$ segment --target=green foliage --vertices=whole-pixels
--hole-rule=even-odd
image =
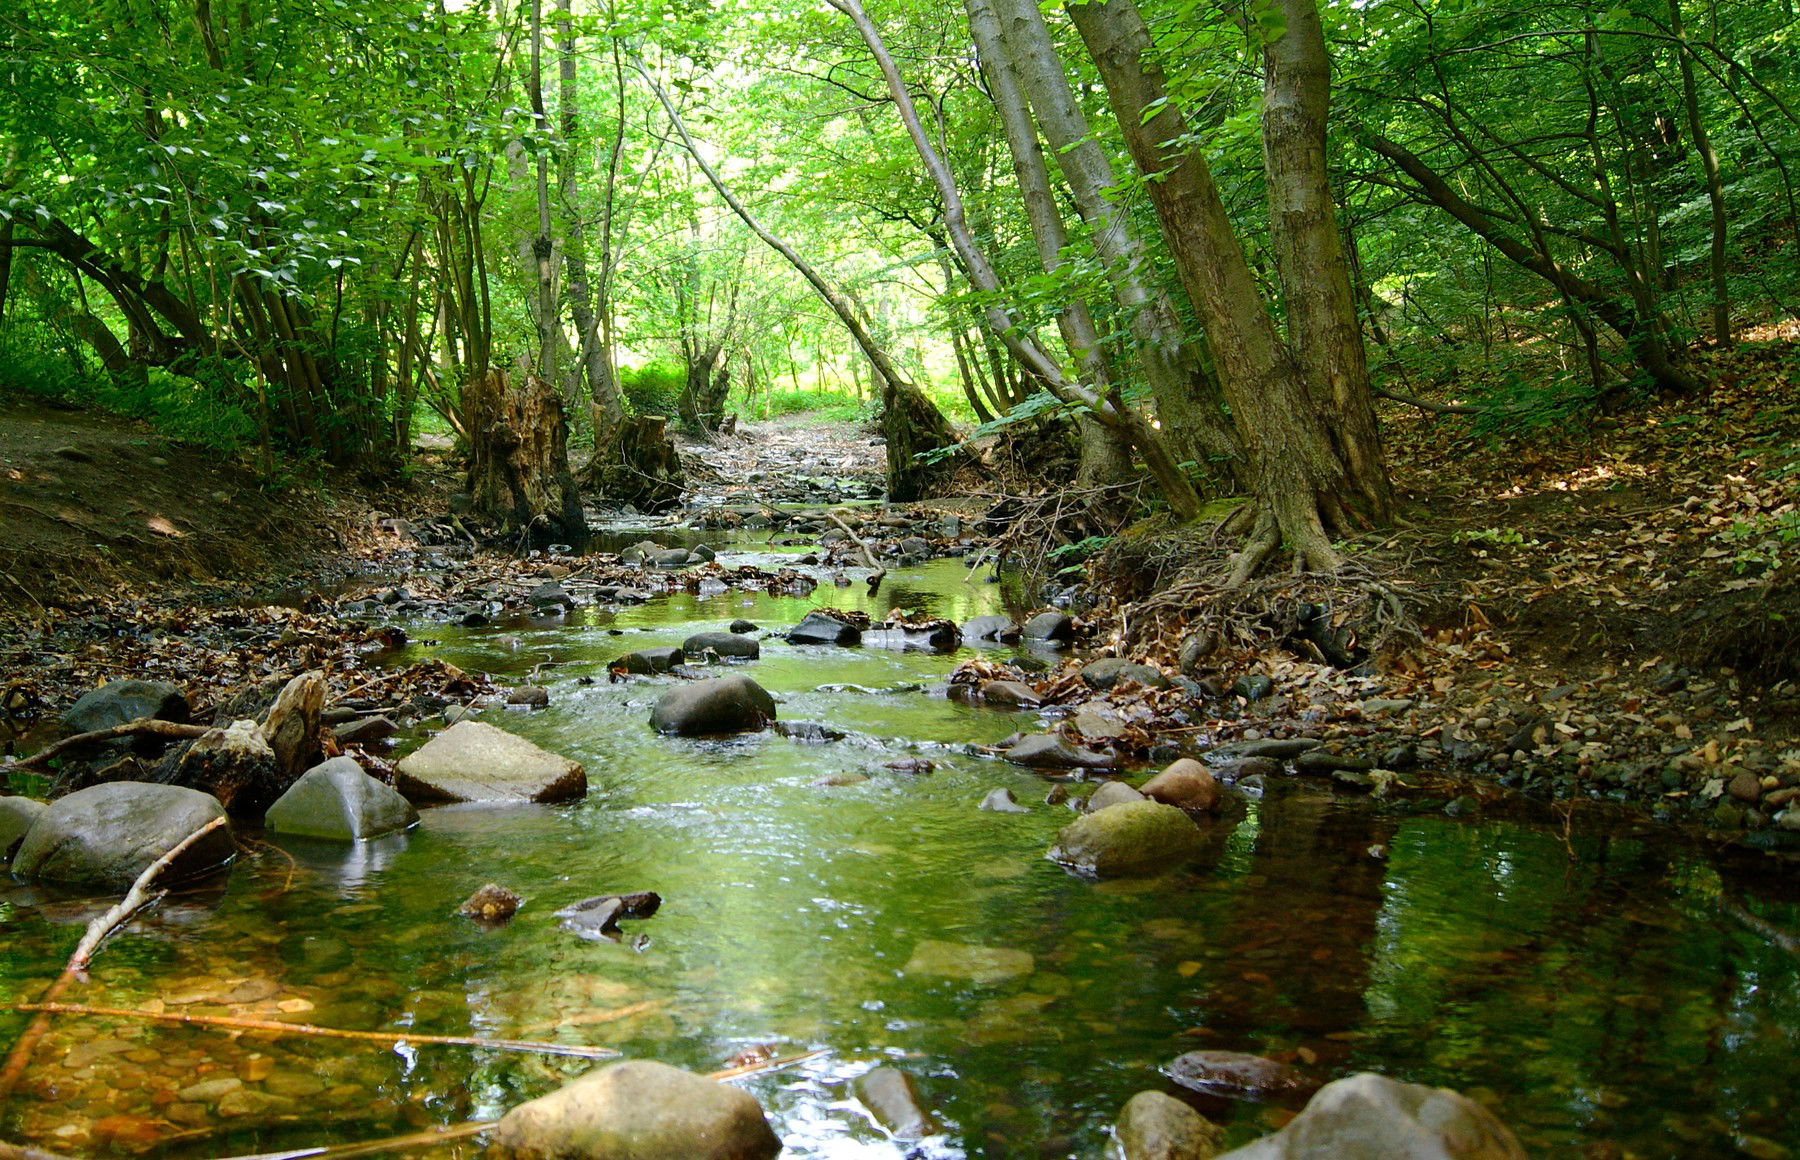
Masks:
[[[1055,576],[1078,575],[1083,572],[1089,560],[1112,543],[1113,536],[1092,535],[1074,542],[1056,546],[1047,553],[1049,561],[1056,566]]]
[[[0,389],[100,408],[147,422],[171,438],[230,453],[255,442],[258,430],[253,416],[219,392],[196,380],[152,366],[140,379],[104,375],[68,359],[49,355],[41,348],[12,336],[0,344]]]
[[[1720,538],[1732,546],[1731,560],[1737,573],[1773,571],[1792,558],[1796,543],[1800,541],[1800,511],[1789,510],[1775,513],[1759,513],[1735,520],[1719,533]]]
[[[633,412],[642,415],[674,416],[686,377],[680,368],[666,362],[656,361],[637,368],[620,368],[618,373],[621,391]]]
[[[822,389],[791,389],[771,391],[768,397],[768,412],[771,417],[805,414],[822,421],[866,421],[874,416],[876,403],[873,399],[862,399]]]
[[[1497,546],[1511,546],[1534,547],[1540,546],[1540,542],[1534,538],[1529,539],[1517,529],[1509,527],[1492,527],[1483,529],[1471,529],[1456,531],[1452,536],[1452,542],[1457,544],[1470,543]]]

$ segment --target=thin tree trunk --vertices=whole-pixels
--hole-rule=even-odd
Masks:
[[[1061,64],[1036,0],[991,0],[1000,20],[1000,46],[1005,64],[1025,94],[1083,218],[1136,341],[1138,356],[1165,432],[1180,452],[1230,481],[1242,464],[1242,450],[1225,411],[1220,388],[1202,344],[1187,340],[1168,295],[1148,282],[1149,259],[1126,214],[1115,203],[1117,180],[1106,151],[1095,138]]]
[[[1155,432],[1128,408],[1122,408],[1086,385],[1068,379],[1054,359],[1013,324],[1013,314],[1002,301],[1003,292],[996,272],[975,243],[967,224],[963,203],[955,179],[929,140],[906,85],[876,29],[857,0],[827,0],[853,21],[887,82],[888,91],[926,169],[943,200],[945,228],[975,288],[991,298],[983,316],[1008,349],[1046,388],[1063,400],[1087,407],[1100,421],[1119,427],[1140,451],[1176,516],[1184,521],[1197,517],[1200,505],[1197,494]]]
[[[559,118],[564,151],[559,161],[567,243],[564,260],[568,272],[571,313],[578,335],[579,355],[589,388],[596,450],[606,446],[616,435],[625,415],[611,356],[601,332],[602,311],[596,312],[587,258],[587,230],[576,187],[574,161],[580,126],[580,98],[570,0],[556,0],[559,28]],[[609,155],[600,227],[602,238],[610,236],[612,199],[622,144],[623,122],[621,113]],[[611,255],[603,239],[601,262],[604,268]],[[622,74],[619,78],[621,100],[624,91]]]
[[[555,248],[552,240],[547,152],[552,130],[543,99],[542,76],[542,0],[532,0],[530,19],[530,72],[529,81],[536,169],[537,233],[531,244],[537,279],[537,319],[539,334],[537,373],[548,383],[557,384],[558,345],[554,339],[554,332],[560,324],[555,282]]]
[[[1726,272],[1727,222],[1719,162],[1702,117],[1692,61],[1686,49],[1682,18],[1681,0],[1669,0],[1671,32],[1679,43],[1676,53],[1682,79],[1683,97],[1690,134],[1703,167],[1711,214],[1710,270],[1713,296],[1712,306],[1714,339],[1721,348],[1732,346],[1729,291]],[[1660,266],[1654,272],[1660,276]]]

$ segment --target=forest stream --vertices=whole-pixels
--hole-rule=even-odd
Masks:
[[[1328,783],[1274,777],[1208,821],[1206,851],[1184,871],[1160,878],[1089,882],[1044,858],[1071,805],[1045,801],[1061,783],[970,750],[1034,725],[1037,714],[962,704],[931,690],[972,648],[952,654],[791,644],[772,637],[745,670],[777,696],[781,720],[822,722],[845,737],[806,743],[769,731],[715,741],[660,737],[646,718],[674,677],[608,681],[609,660],[744,618],[779,632],[822,603],[881,616],[897,608],[960,620],[1002,610],[1002,591],[953,558],[895,570],[873,597],[859,584],[800,597],[738,589],[468,627],[413,623],[395,666],[430,658],[550,690],[548,709],[486,708],[483,717],[586,765],[590,793],[571,805],[430,807],[412,832],[343,847],[263,834],[285,857],[257,857],[142,916],[103,951],[79,1002],[190,1014],[295,1019],[330,1027],[596,1044],[705,1073],[749,1059],[807,1057],[739,1080],[763,1105],[790,1158],[1100,1156],[1120,1106],[1182,1052],[1205,1048],[1272,1056],[1321,1081],[1363,1070],[1460,1090],[1499,1113],[1533,1156],[1780,1157],[1800,1134],[1789,1070],[1800,1031],[1800,957],[1744,924],[1750,912],[1787,929],[1800,925],[1800,896],[1673,831],[1621,820],[1612,833],[1447,816],[1441,803],[1402,805],[1334,794]],[[2,1133],[58,1152],[214,1157],[362,1140],[496,1116],[594,1066],[590,1061],[446,1045],[357,1043],[69,1016],[57,1019]],[[55,975],[91,905],[0,878],[0,1000],[31,1001]],[[858,1101],[854,1080],[884,1063],[911,1075],[936,1133],[897,1140]],[[594,940],[565,929],[553,912],[585,897],[656,891],[661,910]],[[1202,1101],[1238,1144],[1275,1129],[1291,1114],[1277,1105]],[[490,880],[525,897],[516,918],[489,928],[457,915],[459,902]],[[746,538],[720,554],[724,565],[790,563],[794,557]],[[1012,790],[1024,813],[976,808],[1000,786]],[[27,1017],[4,1014],[0,1041],[16,1038]]]

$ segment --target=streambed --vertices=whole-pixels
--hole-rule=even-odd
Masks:
[[[1338,798],[1319,784],[1282,781],[1213,825],[1206,855],[1186,872],[1157,881],[1082,882],[1042,858],[1069,807],[1046,804],[1044,779],[963,749],[1032,726],[1037,716],[963,705],[922,692],[964,657],[766,643],[747,671],[779,697],[782,719],[822,721],[850,736],[810,745],[768,733],[718,742],[659,738],[645,722],[664,681],[608,684],[608,660],[741,618],[779,629],[818,605],[966,618],[1000,610],[1000,590],[949,559],[894,572],[872,600],[861,583],[796,597],[735,591],[472,629],[417,624],[395,664],[431,656],[551,690],[551,707],[536,714],[490,709],[484,718],[587,765],[590,796],[568,807],[430,808],[412,833],[349,849],[264,837],[282,850],[170,900],[108,946],[75,1001],[305,1020],[319,1025],[595,1043],[704,1072],[759,1049],[823,1054],[747,1081],[794,1157],[1098,1156],[1117,1109],[1177,1053],[1201,1047],[1278,1054],[1325,1078],[1364,1069],[1456,1088],[1494,1106],[1534,1155],[1777,1156],[1800,1143],[1791,1079],[1800,1022],[1800,961],[1724,914],[1722,896],[1787,929],[1800,928],[1793,889],[1714,862],[1706,850],[1662,829],[1587,835]],[[197,1158],[297,1147],[494,1116],[593,1064],[473,1049],[225,1036],[192,1028],[71,1018],[60,1020],[0,1127],[0,1135],[74,1153],[138,1152]],[[55,974],[92,907],[6,882],[0,885],[0,999],[31,1000]],[[880,1062],[909,1071],[946,1128],[925,1143],[890,1142],[856,1105],[849,1081]],[[645,890],[665,899],[655,918],[623,925],[647,944],[582,941],[558,927],[553,910],[591,895]],[[510,925],[484,930],[452,911],[487,880],[515,889],[527,903]],[[1242,1142],[1280,1123],[1278,1111],[1241,1104],[1211,1108]],[[1032,807],[1017,816],[974,808],[997,785]],[[884,768],[903,756],[930,759],[928,775]],[[25,1019],[0,1014],[0,1036],[9,1042]]]

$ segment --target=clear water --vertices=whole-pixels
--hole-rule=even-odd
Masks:
[[[327,1026],[591,1043],[705,1072],[760,1044],[813,1059],[742,1081],[764,1104],[791,1157],[1099,1156],[1116,1110],[1176,1054],[1200,1047],[1280,1054],[1325,1079],[1365,1068],[1465,1091],[1494,1106],[1535,1155],[1682,1157],[1769,1155],[1800,1144],[1792,1093],[1800,1025],[1800,962],[1724,913],[1727,897],[1777,925],[1800,929],[1796,894],[1775,869],[1715,862],[1708,849],[1656,831],[1576,832],[1395,812],[1295,782],[1211,825],[1208,853],[1190,870],[1165,879],[1097,884],[1071,877],[1042,857],[1069,808],[1044,804],[1046,781],[962,749],[1033,725],[1036,715],[972,708],[905,689],[939,680],[960,657],[767,644],[748,672],[778,695],[783,719],[826,721],[851,737],[809,746],[768,733],[721,742],[659,738],[646,723],[663,681],[605,684],[604,663],[630,648],[669,643],[743,615],[767,627],[794,623],[809,606],[908,608],[961,619],[998,609],[998,585],[963,584],[964,566],[945,560],[892,577],[872,602],[861,584],[797,599],[736,592],[675,598],[564,622],[468,629],[421,626],[400,664],[429,655],[550,687],[552,708],[533,714],[490,710],[488,719],[587,765],[588,799],[561,807],[430,809],[413,833],[352,849],[280,839],[219,883],[172,898],[108,946],[69,1001],[305,1020]],[[73,1018],[58,1020],[0,1126],[0,1137],[82,1154],[133,1152],[197,1158],[366,1138],[497,1114],[595,1064],[482,1049],[223,1035],[182,1026]],[[0,883],[0,1000],[35,999],[100,904],[57,898]],[[849,1081],[884,1061],[910,1072],[946,1130],[925,1143],[891,1142],[854,1103]],[[557,927],[552,911],[589,895],[642,890],[663,895],[660,913],[623,927],[647,946],[582,941]],[[510,925],[485,930],[453,914],[461,899],[493,880],[528,900]],[[1273,1108],[1214,1106],[1239,1142],[1281,1122]],[[1030,814],[983,813],[974,806],[994,786],[1009,786]],[[1010,951],[1010,974],[967,977],[985,956],[932,943]],[[883,763],[917,755],[937,763],[931,774],[897,774]],[[26,1017],[0,1012],[0,1042],[13,1039]],[[834,774],[866,774],[860,785],[814,785]]]

